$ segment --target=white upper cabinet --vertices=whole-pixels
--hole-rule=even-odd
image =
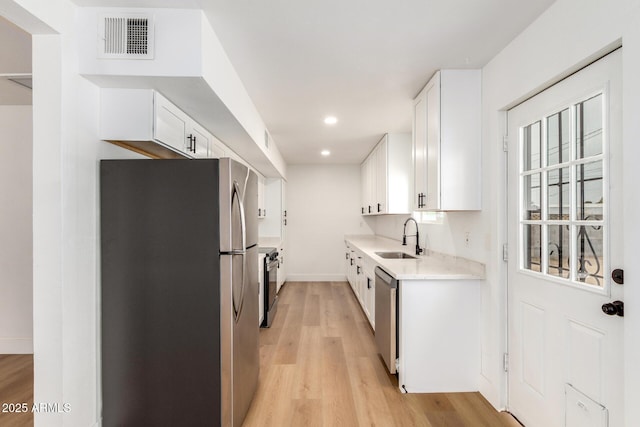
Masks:
[[[412,167],[411,134],[398,133],[400,134],[385,134],[365,161],[361,164],[362,178],[362,204],[361,213],[366,215],[391,214],[405,214],[411,212]]]
[[[187,147],[186,147],[188,154],[189,152],[193,158],[208,158],[209,156],[212,137],[210,133],[193,121],[188,122],[191,126],[187,130],[186,137]]]
[[[266,218],[265,187],[265,177],[259,174],[258,175],[258,218]]]
[[[414,177],[413,206],[414,210],[447,211],[481,210],[481,70],[439,70],[414,100],[413,139]]]
[[[213,136],[185,113],[158,92],[148,89],[130,89],[102,88],[101,93],[101,109],[100,138],[153,157],[164,158],[184,157],[189,158],[204,158],[209,157]]]

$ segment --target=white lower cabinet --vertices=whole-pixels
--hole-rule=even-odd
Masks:
[[[364,253],[356,251],[346,244],[345,249],[345,269],[347,279],[371,326],[375,329],[375,288],[374,273],[375,263]]]
[[[399,366],[398,370],[400,387],[410,393],[466,392],[477,391],[480,385],[480,362],[481,358],[480,339],[480,280],[401,280],[399,286],[399,354]]]
[[[373,329],[375,330],[375,272],[374,274],[375,265],[368,261],[367,259],[364,266],[364,274],[363,287],[364,297],[363,296],[364,305],[363,303],[364,310]]]
[[[356,262],[356,295],[358,300],[364,309],[364,280],[363,263],[363,259],[362,255],[356,252],[357,253]]]

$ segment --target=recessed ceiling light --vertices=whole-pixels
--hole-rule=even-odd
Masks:
[[[324,123],[328,125],[333,125],[337,123],[337,118],[333,116],[328,116],[324,118]]]
[[[322,156],[328,156],[330,155],[330,151],[328,150],[322,150],[321,153]]]

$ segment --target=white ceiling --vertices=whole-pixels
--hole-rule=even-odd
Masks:
[[[481,68],[555,0],[341,0],[305,1],[293,0],[74,0],[80,6],[202,8],[206,14],[286,161],[291,164],[320,163],[360,163],[385,132],[411,132],[411,101],[435,71],[441,68]],[[329,113],[338,117],[338,124],[329,128],[322,121]],[[332,154],[328,159],[320,156],[320,149],[330,149]]]
[[[255,1],[249,0],[203,0],[203,7],[225,49],[288,163],[315,163],[324,162],[347,163],[360,162],[385,132],[411,132],[412,100],[436,70],[442,68],[481,68],[549,6],[554,0],[334,0],[312,1],[288,0]],[[330,128],[323,123],[324,115],[338,116],[338,124]],[[319,153],[324,148],[331,150],[331,158],[322,158]]]

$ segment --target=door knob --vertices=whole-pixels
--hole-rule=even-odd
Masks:
[[[624,303],[621,301],[613,301],[615,302],[607,303],[602,305],[602,311],[606,314],[611,316],[616,315],[622,317],[624,316]]]

